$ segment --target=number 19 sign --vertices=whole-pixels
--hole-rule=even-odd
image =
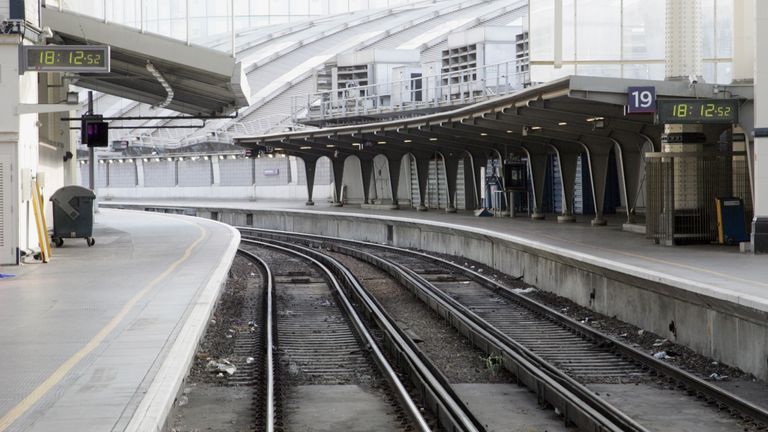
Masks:
[[[656,113],[656,98],[655,87],[649,86],[647,87],[629,87],[628,91],[627,114],[640,113]]]

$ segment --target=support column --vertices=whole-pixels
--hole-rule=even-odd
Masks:
[[[444,162],[445,166],[449,204],[445,211],[448,213],[457,213],[456,204],[456,196],[458,176],[458,169],[460,158],[454,155],[450,155],[444,158]]]
[[[768,253],[768,149],[768,121],[768,80],[768,52],[764,49],[759,49],[755,43],[756,48],[755,55],[755,77],[754,81],[755,109],[754,180],[755,191],[754,216],[752,227],[752,250],[756,253]],[[755,1],[755,41],[768,40],[768,1]]]
[[[315,179],[315,173],[318,157],[305,157],[301,159],[304,161],[307,186],[308,199],[306,203],[307,206],[314,206],[313,197],[313,191]]]
[[[391,209],[399,209],[399,200],[398,193],[400,174],[403,154],[397,153],[389,153],[384,155],[387,157],[392,197],[392,201]]]
[[[560,168],[561,176],[561,181],[563,200],[562,214],[557,217],[558,223],[576,222],[573,212],[574,192],[577,168],[578,160],[580,153],[571,148],[568,144],[560,144],[556,145],[558,158],[558,164]]]
[[[370,191],[371,181],[373,173],[373,158],[369,157],[359,157],[361,168],[362,185],[363,187],[364,204],[371,204],[370,195]]]
[[[589,145],[587,147],[589,151],[588,157],[589,163],[590,175],[592,186],[595,217],[590,223],[594,226],[599,226],[606,225],[606,221],[603,217],[604,206],[608,167],[610,151],[610,147]]]
[[[702,76],[702,58],[701,5],[699,0],[666,0],[666,36],[665,40],[666,54],[666,77],[671,80],[680,79],[687,80],[690,75],[698,77]]]
[[[534,198],[534,206],[531,218],[535,220],[542,220],[546,218],[543,211],[543,204],[544,186],[546,178],[547,161],[548,157],[548,152],[544,145],[532,145],[525,148],[528,152],[528,162],[533,184]]]
[[[619,157],[622,169],[622,186],[621,191],[624,195],[624,199],[626,204],[627,218],[627,223],[632,224],[636,223],[635,212],[637,200],[640,193],[640,185],[642,161],[643,155],[641,151],[641,146],[617,141],[616,146],[619,152]]]
[[[343,176],[345,161],[345,157],[339,156],[331,159],[331,165],[333,173],[334,179],[334,186],[333,207],[339,207],[343,206],[342,198],[343,184]]]
[[[483,168],[487,167],[488,158],[487,154],[478,152],[471,152],[472,160],[472,167],[473,173],[472,173],[474,193],[477,201],[477,209],[485,208],[485,204],[482,201],[483,194],[481,177]]]
[[[417,176],[419,192],[420,202],[417,208],[417,211],[428,211],[427,202],[427,189],[429,170],[430,156],[426,155],[418,155],[420,156],[415,156],[417,172]]]
[[[220,178],[221,178],[220,173],[220,166],[221,166],[219,158],[212,158],[210,162],[212,166],[212,185],[215,186],[220,186],[221,183]]]

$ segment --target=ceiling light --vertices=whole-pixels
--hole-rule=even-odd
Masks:
[[[597,121],[604,120],[604,117],[593,117],[591,118],[587,118],[586,121],[589,122],[593,122]]]
[[[413,141],[410,139],[406,139],[402,142],[406,143],[410,143]]]
[[[333,144],[327,144],[326,147],[329,148],[333,148],[336,146]]]
[[[429,141],[436,141],[439,139],[437,138],[429,138]]]
[[[508,133],[513,133],[513,131],[511,130],[506,130],[506,133],[510,134]]]
[[[481,135],[479,136],[487,136],[488,134],[484,132],[483,132],[479,134]]]
[[[540,126],[533,126],[529,128],[532,130],[540,130],[543,128]]]
[[[388,143],[385,141],[379,141],[376,143],[382,145]]]
[[[300,149],[303,150],[309,150],[313,148],[310,146],[301,146]]]
[[[559,122],[558,125],[561,126],[565,126],[569,123],[565,122]]]

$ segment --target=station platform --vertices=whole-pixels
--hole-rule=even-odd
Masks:
[[[288,210],[302,212],[320,212],[383,218],[387,220],[410,221],[451,225],[488,234],[511,236],[516,240],[557,252],[601,263],[628,272],[670,282],[702,294],[715,294],[733,302],[768,311],[768,256],[740,252],[738,246],[694,245],[668,247],[657,245],[643,235],[622,230],[623,216],[610,217],[608,226],[592,227],[589,222],[593,217],[577,217],[576,223],[557,223],[555,214],[542,221],[535,221],[524,216],[514,217],[476,217],[469,211],[446,213],[442,210],[416,211],[407,207],[396,210],[361,209],[359,205],[336,207],[321,203],[311,206],[295,201],[264,201],[260,202],[238,201],[157,200],[103,202],[106,206],[136,205],[164,207],[259,210]]]
[[[149,210],[186,212],[232,224],[302,232],[393,244],[466,257],[523,280],[532,285],[568,298],[584,306],[608,316],[613,316],[681,344],[720,362],[740,368],[768,381],[768,256],[741,253],[738,247],[708,245],[668,247],[657,245],[643,235],[622,230],[623,217],[609,218],[608,226],[592,227],[587,216],[572,223],[557,223],[553,214],[543,221],[535,221],[523,216],[517,218],[475,217],[470,211],[448,214],[441,210],[422,212],[412,210],[362,209],[358,206],[333,207],[324,202],[308,207],[297,201],[147,200],[137,201],[105,201],[102,206]]]
[[[0,431],[66,432],[107,431],[159,431],[174,400],[233,260],[240,239],[237,231],[221,223],[195,218],[121,210],[102,209],[96,216],[94,230],[95,246],[88,248],[84,239],[66,239],[63,248],[54,248],[51,262],[0,268],[0,272],[14,276],[0,280],[0,407]]]

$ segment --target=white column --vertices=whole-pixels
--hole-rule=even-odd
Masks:
[[[698,77],[702,75],[702,43],[701,20],[701,5],[699,0],[666,0],[666,79],[687,79],[691,74]]]
[[[219,186],[221,182],[220,179],[221,178],[220,173],[220,159],[217,157],[213,157],[211,158],[212,170],[212,184],[215,186]]]
[[[755,0],[733,0],[733,25],[732,50],[733,54],[732,73],[733,82],[753,82],[755,61],[755,23],[754,16]]]
[[[754,170],[754,183],[755,191],[754,214],[752,238],[752,246],[755,253],[768,253],[768,149],[768,98],[768,52],[755,44],[755,68],[754,91],[755,96],[754,107],[755,121]],[[768,2],[761,0],[755,2],[755,40],[768,40]]]

